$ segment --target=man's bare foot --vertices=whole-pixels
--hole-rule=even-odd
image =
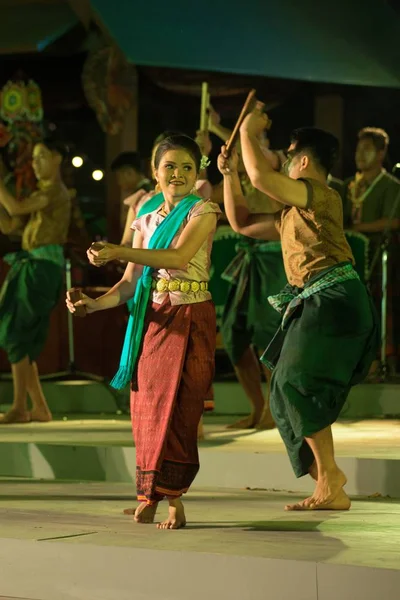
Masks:
[[[301,511],[310,510],[310,506],[313,501],[313,496],[311,496],[300,502],[293,504],[289,504],[285,506],[285,511]]]
[[[134,512],[134,518],[135,522],[145,524],[150,524],[154,522],[154,520],[158,505],[158,503],[152,504],[154,505],[149,505],[145,502],[141,502]],[[124,514],[131,514],[131,513],[124,511]]]
[[[271,430],[277,427],[273,419],[269,406],[266,408],[264,408],[262,415],[259,421],[256,423],[255,428],[258,430]]]
[[[319,510],[350,510],[351,502],[343,488],[347,482],[346,476],[339,468],[333,471],[322,473],[318,478],[316,488],[312,496],[301,502],[291,505],[286,505],[285,510],[292,511]],[[313,475],[310,468],[310,475]]]
[[[36,408],[31,411],[30,415],[30,419],[31,421],[40,422],[48,422],[52,421],[52,415],[49,409],[47,408],[42,408],[40,409]]]
[[[167,520],[156,525],[158,529],[178,529],[186,527],[186,520],[184,508],[182,501],[179,499],[175,499],[173,500],[169,500],[169,514]]]
[[[257,416],[252,413],[249,416],[242,419],[227,426],[228,429],[238,429],[236,430],[245,429],[254,429],[259,419]]]
[[[30,422],[30,413],[27,411],[22,411],[15,408],[11,408],[8,412],[0,416],[0,424],[26,423]]]

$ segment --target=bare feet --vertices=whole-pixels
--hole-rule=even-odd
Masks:
[[[134,518],[135,522],[145,524],[150,524],[154,522],[154,520],[158,505],[158,503],[153,504],[149,505],[145,502],[141,502],[134,512]],[[124,510],[124,514],[132,514],[131,509]]]
[[[30,422],[30,413],[27,411],[22,411],[15,408],[11,408],[7,413],[3,414],[0,418],[0,424],[26,423]]]
[[[346,475],[339,469],[329,472],[325,472],[319,475],[317,482],[316,488],[313,495],[301,502],[291,505],[286,505],[285,510],[292,511],[319,510],[350,510],[351,502],[343,488],[347,482]],[[310,474],[313,475],[310,468]]]
[[[48,422],[52,421],[52,415],[49,409],[47,408],[43,408],[39,409],[37,408],[33,410],[32,410],[30,414],[30,419],[31,421],[42,422]]]
[[[182,528],[186,526],[186,520],[183,503],[180,499],[175,499],[173,500],[169,500],[169,514],[167,520],[158,524],[157,527],[159,529],[178,529]]]

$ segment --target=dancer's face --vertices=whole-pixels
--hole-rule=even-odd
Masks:
[[[290,178],[295,179],[300,178],[303,174],[302,172],[307,168],[309,164],[309,160],[307,156],[302,153],[297,153],[295,144],[292,144],[289,148],[287,152],[287,161],[283,164],[284,171]]]
[[[161,190],[165,196],[175,200],[184,198],[190,194],[194,188],[197,177],[196,165],[193,159],[189,153],[183,149],[175,149],[173,150],[168,150],[162,157],[155,173],[157,182],[158,182]]]
[[[356,165],[358,170],[363,171],[378,167],[382,165],[384,158],[384,152],[377,150],[372,140],[368,138],[364,138],[359,140],[356,150],[355,159]]]
[[[35,144],[33,151],[32,166],[36,177],[39,181],[51,179],[56,176],[59,170],[61,162],[61,156],[56,152],[49,149],[43,144]]]

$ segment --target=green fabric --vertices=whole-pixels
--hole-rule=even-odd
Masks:
[[[283,314],[281,326],[284,330],[293,312],[302,301],[314,294],[334,285],[352,279],[359,279],[358,275],[351,264],[344,264],[329,270],[319,277],[312,283],[311,282],[299,293],[295,292],[293,286],[287,285],[282,291],[275,295],[268,297],[268,301],[274,309]]]
[[[28,252],[22,251],[3,258],[11,264],[11,268],[4,282],[0,292],[0,345],[6,352],[11,363],[17,363],[27,355],[32,361],[36,360],[42,350],[47,338],[51,311],[56,305],[60,295],[63,283],[63,268],[54,262],[41,258],[35,258],[35,252]]]
[[[280,242],[258,242],[244,238],[236,245],[237,255],[221,276],[231,284],[221,322],[221,332],[225,348],[233,364],[237,364],[244,352],[250,345],[254,345],[260,349],[264,349],[270,342],[280,322],[280,316],[270,305],[267,301],[269,295],[277,293],[287,282],[284,269]]]
[[[173,6],[179,14],[179,30],[166,17],[166,6],[163,0],[147,2],[118,1],[118,6],[109,0],[92,0],[90,4],[101,22],[130,62],[136,65],[228,73],[275,78],[358,85],[400,87],[400,80],[398,67],[399,51],[393,41],[400,38],[399,18],[387,3],[380,0],[337,0],[329,5],[329,10],[324,10],[313,0],[247,1],[244,14],[242,0],[231,0],[228,12],[225,3],[206,0],[189,4],[180,2]],[[207,42],[199,52],[197,40],[202,39],[207,30]],[[188,78],[182,71],[175,76],[182,86]],[[173,76],[170,72],[161,80],[170,85]],[[152,40],[149,44],[149,27],[151,27]],[[162,75],[152,75],[159,82]],[[220,48],[229,48],[229,52],[222,52]],[[193,86],[194,75],[188,80]]]
[[[151,291],[153,267],[145,266],[137,283],[133,300],[127,305],[130,313],[118,372],[109,384],[116,389],[122,389],[131,381],[141,345],[145,315]],[[201,200],[198,196],[190,195],[179,203],[166,217],[156,229],[149,241],[148,249],[165,249],[169,247],[192,207]],[[158,208],[164,201],[163,195],[159,194],[147,202],[139,213],[140,217]]]
[[[266,363],[275,365],[271,382],[271,411],[287,450],[294,471],[297,477],[307,474],[314,458],[305,439],[335,422],[341,411],[351,387],[364,379],[375,356],[379,343],[379,328],[377,316],[366,288],[358,277],[334,282],[329,286],[318,286],[318,279],[310,282],[309,289],[319,287],[318,291],[304,296],[291,313],[285,328],[280,327],[262,359]],[[291,292],[297,299],[303,291],[293,287]],[[327,278],[322,273],[321,280]]]

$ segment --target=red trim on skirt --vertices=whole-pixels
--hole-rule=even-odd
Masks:
[[[149,504],[162,500],[165,496],[178,497],[187,492],[199,469],[199,461],[197,445],[197,428],[204,409],[204,401],[212,397],[212,385],[214,374],[214,360],[216,341],[216,322],[214,304],[210,301],[186,305],[171,306],[168,297],[162,304],[150,303],[146,313],[143,344],[131,390],[131,417],[136,450],[136,482],[138,499]]]

